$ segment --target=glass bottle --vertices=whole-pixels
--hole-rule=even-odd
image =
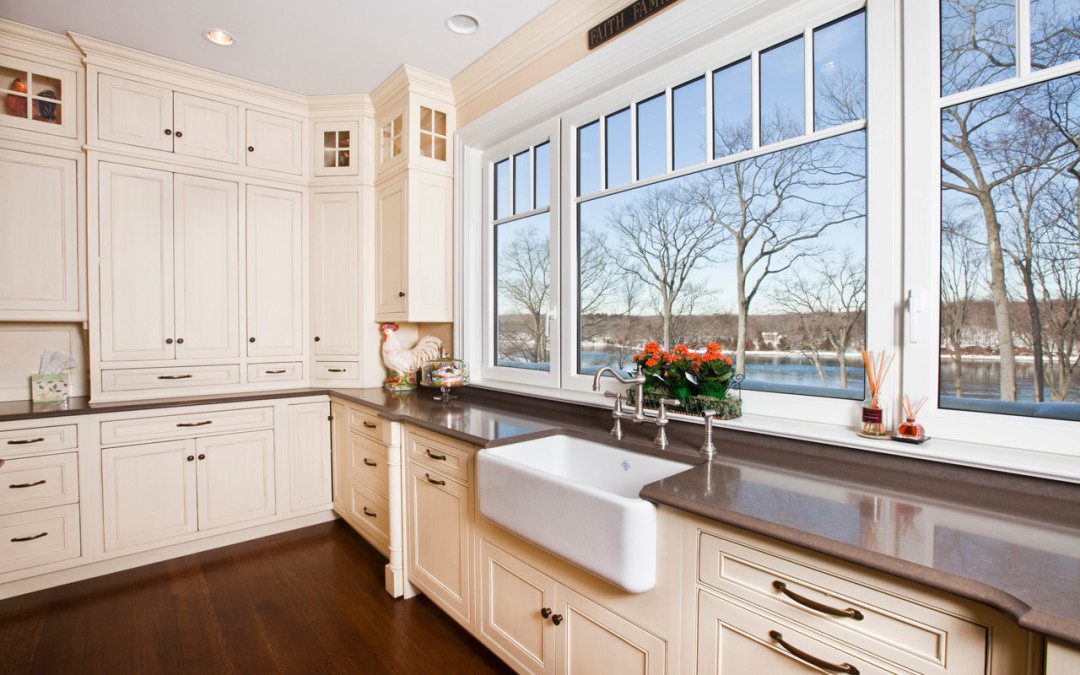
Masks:
[[[889,432],[888,407],[884,399],[877,397],[869,397],[863,402],[861,418],[862,422],[859,435],[869,438],[880,439],[890,438]]]

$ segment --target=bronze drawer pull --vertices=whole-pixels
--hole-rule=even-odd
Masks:
[[[852,608],[839,609],[821,603],[791,591],[784,582],[775,579],[772,584],[773,588],[799,604],[822,613],[832,616],[861,620],[865,617],[859,610]]]
[[[364,464],[371,467],[376,467],[378,462],[374,462],[364,457],[363,462]]]
[[[30,483],[10,484],[9,487],[11,489],[15,489],[28,488],[37,486],[42,485],[47,483],[47,479],[43,479]]]
[[[26,439],[8,440],[7,443],[9,445],[21,445],[37,443],[45,441],[44,437],[35,437],[37,438]]]
[[[809,654],[795,647],[784,640],[782,634],[774,629],[769,632],[769,637],[777,643],[788,652],[797,658],[807,663],[824,670],[837,673],[845,673],[849,675],[859,675],[860,670],[851,664],[845,663],[839,665],[831,663]]]
[[[188,427],[197,427],[204,426],[212,424],[212,420],[204,420],[206,421],[195,422],[191,422],[177,423],[176,426],[181,428]]]
[[[376,518],[377,514],[368,510],[366,506],[362,508],[362,510],[364,515],[372,518]]]
[[[425,452],[429,458],[441,461],[446,461],[448,457],[444,454],[439,455],[432,453],[430,449],[426,449]]]
[[[24,537],[16,537],[9,540],[13,543],[17,543],[30,541],[38,539],[47,536],[48,532],[42,532],[36,535]]]
[[[274,370],[268,370],[264,371],[266,375],[267,374],[283,374],[287,372],[287,370],[285,369],[276,369]]]
[[[377,425],[374,423],[366,421],[364,421],[362,425],[366,428],[373,429],[377,428]]]
[[[182,375],[161,375],[157,376],[157,379],[162,380],[172,380],[189,379],[194,376],[190,374],[184,374]]]
[[[442,486],[446,485],[446,480],[440,480],[432,479],[429,474],[425,473],[425,477],[428,482],[432,484]]]

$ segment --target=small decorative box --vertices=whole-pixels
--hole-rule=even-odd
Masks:
[[[69,395],[69,376],[66,372],[57,374],[37,375],[31,375],[31,391],[33,403],[58,403],[65,402]]]

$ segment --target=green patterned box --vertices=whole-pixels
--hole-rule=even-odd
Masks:
[[[40,375],[31,375],[31,397],[33,403],[58,403],[66,401],[69,395],[69,377],[67,373]]]

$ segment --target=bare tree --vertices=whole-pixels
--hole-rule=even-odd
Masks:
[[[973,308],[980,281],[980,257],[984,253],[969,233],[972,228],[970,224],[947,212],[943,218],[942,229],[941,306],[940,321],[943,340],[950,350],[954,368],[953,394],[957,397],[963,396],[963,355],[964,335],[971,322]]]
[[[820,346],[825,345],[835,352],[839,368],[840,386],[845,389],[848,385],[848,378],[846,354],[865,316],[866,281],[864,265],[854,261],[849,253],[815,259],[796,274],[789,274],[780,279],[768,293],[774,304],[797,317],[802,339],[800,347],[816,367],[823,385],[827,384],[821,368]]]
[[[788,271],[799,259],[818,253],[812,243],[833,226],[862,220],[865,211],[864,182],[865,161],[861,155],[863,132],[854,132],[850,137],[858,136],[858,142],[842,137],[806,144],[722,166],[703,173],[687,186],[688,200],[703,212],[706,222],[730,242],[735,265],[738,324],[736,366],[738,374],[744,374],[748,316],[755,297],[768,277]]]
[[[1047,361],[1046,377],[1054,400],[1065,401],[1071,395],[1074,381],[1080,373],[1080,225],[1077,202],[1071,197],[1076,188],[1059,182],[1052,187],[1038,214],[1044,236],[1040,241],[1039,253],[1035,258],[1036,278],[1039,282],[1044,326],[1042,333]]]
[[[618,237],[619,255],[614,256],[614,265],[624,273],[637,278],[657,299],[658,311],[662,321],[662,345],[669,349],[672,343],[672,322],[681,296],[691,283],[691,274],[700,263],[713,261],[713,253],[722,240],[725,233],[713,227],[685,197],[683,191],[676,186],[647,187],[633,199],[616,206],[608,215],[608,227]]]
[[[500,242],[497,262],[499,345],[500,356],[529,363],[546,363],[549,359],[549,343],[547,329],[547,316],[550,300],[550,246],[548,238],[530,228],[519,230],[505,248]]]

